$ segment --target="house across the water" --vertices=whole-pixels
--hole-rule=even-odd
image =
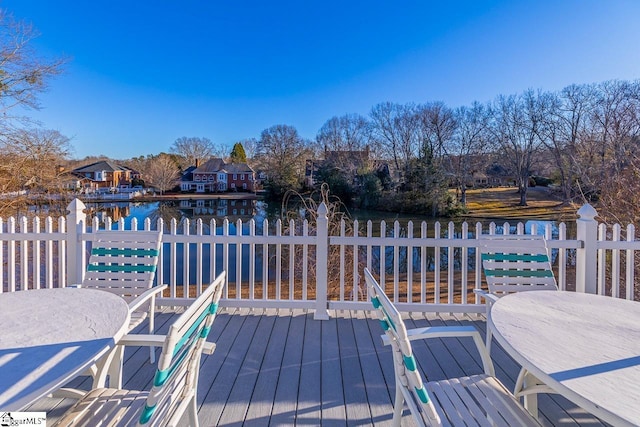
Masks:
[[[219,158],[211,158],[200,166],[198,162],[185,170],[180,179],[180,188],[182,192],[211,193],[233,191],[250,192],[254,192],[256,188],[256,184],[255,171],[245,163],[225,163],[223,159]]]

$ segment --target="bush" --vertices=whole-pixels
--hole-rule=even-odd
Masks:
[[[530,186],[540,186],[547,187],[552,184],[553,184],[553,180],[549,178],[538,176],[532,176],[530,180]],[[532,180],[534,185],[531,185],[531,180]]]

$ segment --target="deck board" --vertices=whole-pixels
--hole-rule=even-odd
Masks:
[[[295,424],[312,425],[322,419],[322,411],[321,362],[322,358],[321,351],[322,347],[321,338],[322,321],[313,321],[312,314],[306,314],[305,330],[302,351],[302,365],[300,371],[299,385],[295,418]]]
[[[217,346],[214,355],[203,355],[198,393],[200,426],[259,426],[314,425],[337,426],[387,426],[391,425],[394,384],[391,349],[382,345],[380,325],[371,312],[359,311],[332,311],[330,320],[318,321],[313,319],[313,313],[302,310],[256,310],[228,308],[222,311],[214,323],[209,337]],[[468,339],[446,338],[414,342],[414,350],[419,364],[433,380],[482,372],[482,368],[472,341]],[[597,419],[558,395],[539,395],[540,421],[547,426],[603,426]],[[154,366],[149,363],[147,348],[127,348],[125,356],[124,387],[148,389],[153,378]],[[483,316],[472,314],[456,314],[412,313],[405,316],[409,327],[449,325],[474,325],[484,334],[486,323]],[[513,387],[519,367],[494,340],[492,352],[497,377],[509,388]],[[46,398],[33,404],[29,410],[46,412],[51,423],[73,403],[72,399]],[[156,316],[156,327],[159,334],[166,331],[177,314],[166,308]],[[89,387],[87,378],[79,378],[70,383],[76,386]],[[403,425],[414,426],[406,408],[403,417]]]

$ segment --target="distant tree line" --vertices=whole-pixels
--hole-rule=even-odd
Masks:
[[[571,85],[557,92],[528,90],[516,95],[499,95],[491,102],[451,108],[440,102],[413,104],[380,103],[372,108],[368,117],[352,114],[331,118],[322,126],[314,140],[304,140],[292,126],[277,125],[263,131],[256,143],[256,152],[249,162],[268,173],[267,190],[276,197],[289,190],[303,191],[305,160],[325,158],[326,153],[338,153],[316,173],[317,184],[328,183],[332,192],[341,194],[345,203],[354,202],[371,207],[383,205],[396,210],[415,210],[436,215],[449,213],[465,205],[467,188],[474,175],[496,165],[512,178],[520,194],[520,204],[525,206],[534,171],[543,171],[548,175],[544,181],[555,183],[563,202],[584,201],[600,206],[603,217],[635,220],[640,172],[640,81],[615,81],[593,84]],[[382,161],[390,165],[392,182],[387,182],[378,169]],[[369,150],[369,162],[365,164],[354,163],[354,153]],[[457,198],[453,201],[448,188],[457,187]],[[353,176],[359,177],[355,186]]]

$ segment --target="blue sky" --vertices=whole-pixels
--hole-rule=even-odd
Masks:
[[[558,90],[569,84],[640,78],[640,0],[390,1],[325,1],[97,0],[0,0],[0,4],[18,18],[32,22],[41,34],[34,44],[40,54],[48,56],[65,55],[71,58],[64,74],[52,81],[50,90],[41,97],[42,111],[28,113],[49,128],[70,136],[75,158],[103,154],[119,160],[168,150],[178,137],[207,137],[217,144],[230,145],[244,138],[259,138],[261,131],[276,124],[294,125],[303,137],[312,139],[328,118],[354,112],[366,116],[374,105],[388,101],[399,103],[441,101],[452,107],[490,101],[498,95],[518,93],[526,89]]]

